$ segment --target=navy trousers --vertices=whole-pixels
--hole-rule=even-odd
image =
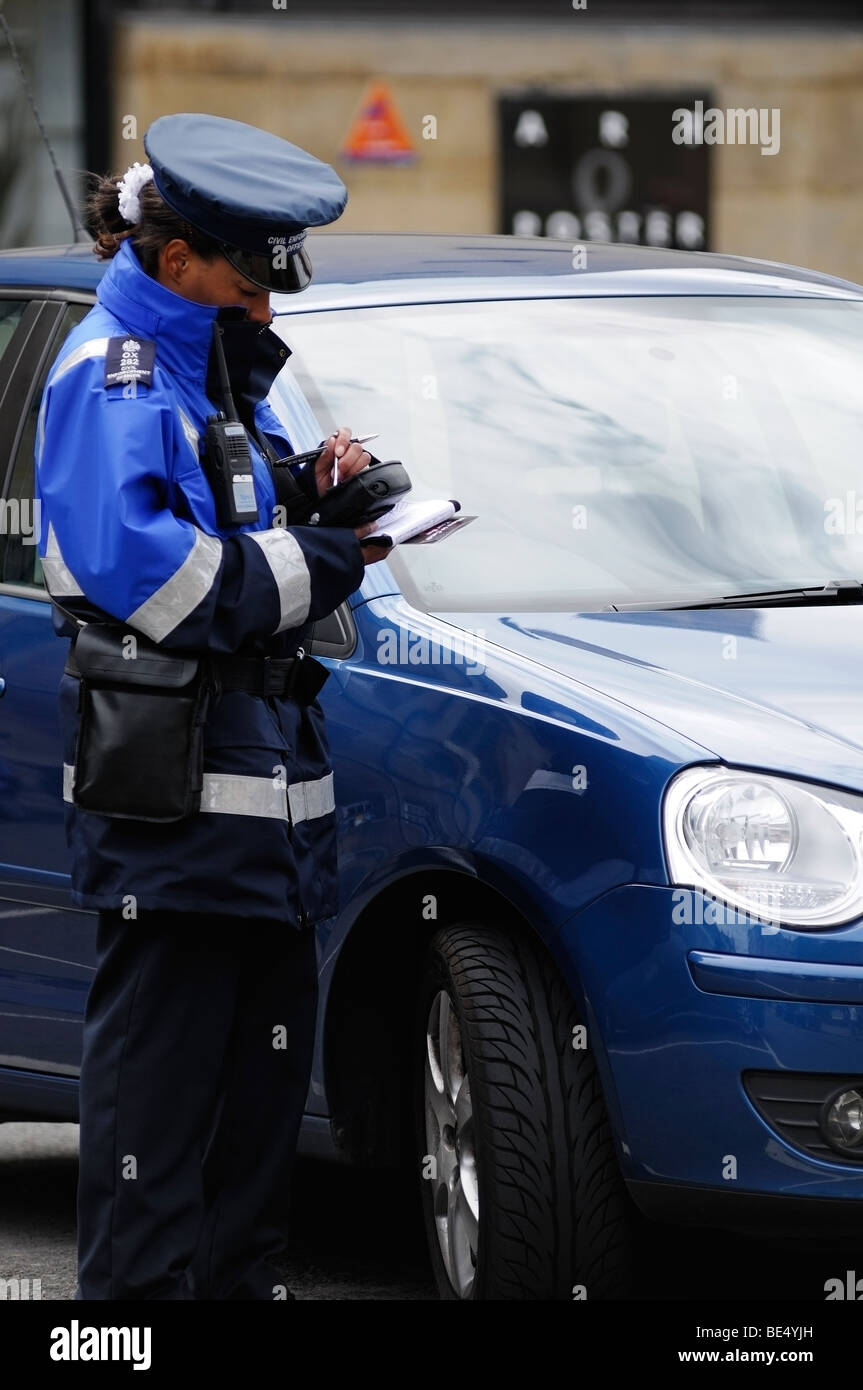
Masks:
[[[86,1004],[80,1091],[80,1157],[78,1195],[78,1299],[111,1300],[182,1299],[215,1300],[292,1298],[272,1260],[286,1248],[292,1171],[312,1063],[318,985],[314,929],[254,919],[152,911],[127,921],[120,910],[99,912],[96,968]]]

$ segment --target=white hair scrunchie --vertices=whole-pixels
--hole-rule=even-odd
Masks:
[[[129,168],[116,186],[119,191],[118,204],[119,212],[128,223],[135,224],[141,220],[140,191],[154,176],[152,167],[135,162]]]

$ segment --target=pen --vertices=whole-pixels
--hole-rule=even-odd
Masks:
[[[349,442],[352,443],[364,443],[377,438],[379,433],[374,433],[356,437],[352,437]],[[333,487],[338,484],[338,458],[334,456],[334,462],[332,484]]]

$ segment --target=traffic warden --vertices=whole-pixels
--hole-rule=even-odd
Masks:
[[[66,339],[46,383],[36,432],[36,493],[42,510],[39,550],[58,635],[72,639],[59,694],[64,755],[62,784],[75,904],[97,912],[96,969],[87,1000],[80,1085],[80,1171],[78,1193],[78,1299],[290,1299],[275,1261],[286,1246],[291,1172],[311,1069],[317,993],[315,925],[337,912],[335,791],[319,691],[327,670],[305,652],[313,625],[353,593],[385,548],[365,539],[372,526],[280,525],[273,462],[296,451],[264,397],[290,352],[270,328],[269,291],[299,292],[312,278],[305,230],[339,218],[348,194],[332,168],[292,144],[241,122],[183,113],[158,119],[143,138],[148,162],[98,182],[89,205],[97,255],[110,260],[93,308]],[[336,457],[341,481],[353,477],[371,462],[345,425],[296,476],[310,499],[329,489]]]

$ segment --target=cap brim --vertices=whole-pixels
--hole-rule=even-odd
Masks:
[[[302,290],[312,281],[312,266],[308,254],[304,248],[284,256],[285,266],[274,267],[275,254],[271,256],[252,253],[222,244],[221,249],[226,258],[240,273],[260,287],[273,292],[292,293]],[[274,247],[274,254],[279,251],[280,247]]]

